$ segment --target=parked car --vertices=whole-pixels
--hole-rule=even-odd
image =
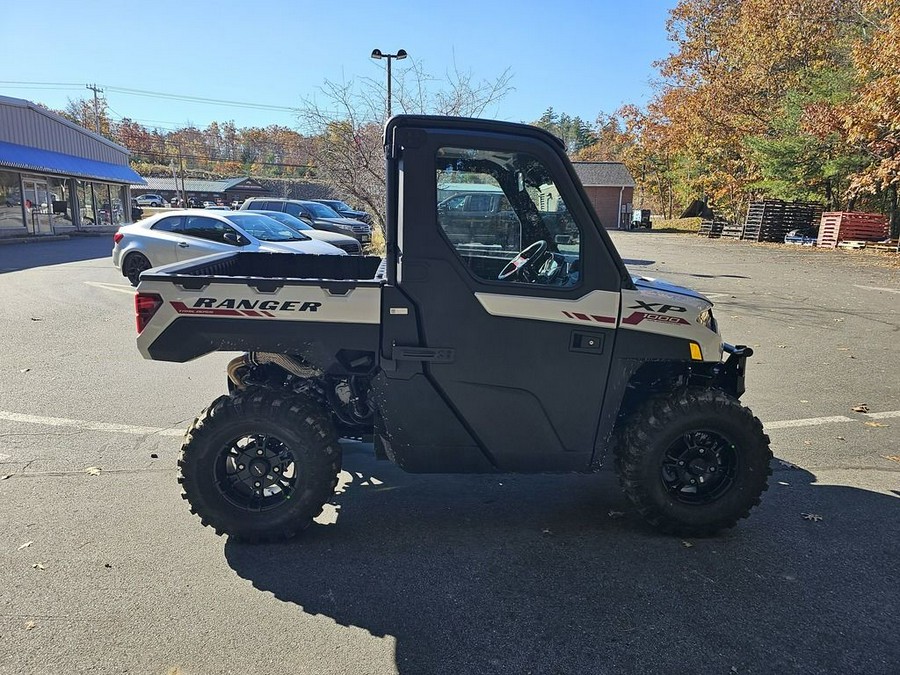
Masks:
[[[229,212],[225,214],[218,212],[181,210],[156,215],[133,224],[121,226],[113,238],[114,244],[112,252],[113,263],[133,285],[137,285],[141,272],[154,267],[216,253],[235,251],[285,252],[330,255],[346,255],[344,250],[310,237],[266,216],[254,213]]]
[[[352,255],[361,255],[362,251],[361,244],[352,236],[316,229],[308,222],[284,212],[256,210],[251,211],[247,213],[258,213],[274,219],[283,224],[293,228],[314,239],[326,242],[339,248]]]
[[[241,206],[241,210],[261,210],[285,212],[296,217],[305,219],[311,223],[315,229],[344,234],[352,236],[365,245],[371,240],[371,226],[360,221],[342,217],[331,208],[317,202],[291,199],[249,198]]]
[[[168,202],[158,194],[144,194],[134,198],[138,206],[162,207],[167,206]]]
[[[225,211],[231,211],[230,207],[220,205],[211,204],[203,207],[204,210]]]
[[[309,201],[314,201],[325,205],[336,211],[339,215],[366,223],[371,225],[371,216],[366,212],[353,209],[347,203],[340,200],[324,199],[315,199]]]

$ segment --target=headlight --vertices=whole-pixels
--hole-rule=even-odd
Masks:
[[[711,308],[703,310],[698,316],[697,322],[714,332],[718,333],[717,322],[713,315]]]

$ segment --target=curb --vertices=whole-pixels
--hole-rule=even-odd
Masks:
[[[73,231],[67,234],[18,237],[0,237],[0,246],[6,245],[23,244],[36,244],[46,242],[53,242],[69,240],[73,238],[88,237],[108,237],[115,234],[117,228],[106,231],[94,230],[89,230]]]
[[[62,241],[69,240],[71,235],[46,235],[37,237],[33,236],[27,237],[18,237],[0,238],[0,246],[18,244],[35,244],[43,242]]]

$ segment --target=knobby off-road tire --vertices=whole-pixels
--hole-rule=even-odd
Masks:
[[[263,542],[289,539],[308,527],[334,493],[341,464],[341,452],[334,429],[326,412],[314,402],[302,396],[287,395],[261,388],[249,388],[217,399],[196,419],[186,433],[178,464],[182,496],[205,525],[211,527],[220,535],[227,534],[240,541]]]
[[[616,467],[624,492],[647,521],[664,532],[694,537],[709,536],[735,525],[739,519],[747,517],[766,489],[772,455],[767,437],[760,421],[734,398],[719,390],[692,389],[651,399],[633,413],[619,435],[616,452]]]

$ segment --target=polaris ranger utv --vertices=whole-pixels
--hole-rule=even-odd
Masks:
[[[387,176],[386,258],[255,253],[224,253],[143,272],[136,299],[139,350],[148,359],[183,362],[215,350],[246,351],[227,366],[229,393],[215,400],[187,430],[178,464],[184,496],[205,525],[245,541],[285,540],[307,527],[333,494],[341,464],[339,437],[372,437],[376,454],[411,472],[592,472],[612,457],[625,493],[646,520],[666,532],[698,536],[713,534],[747,516],[766,488],[771,454],[761,423],[740,403],[749,348],[723,344],[708,299],[687,289],[630,275],[589,203],[559,140],[537,127],[481,120],[401,115],[388,121],[384,136]],[[507,244],[481,239],[490,228],[481,223],[467,236],[438,209],[440,186],[449,183],[486,183],[503,192],[516,216],[515,236],[510,238],[508,216],[497,222]],[[549,226],[563,210],[572,223],[569,237],[555,238]]]

